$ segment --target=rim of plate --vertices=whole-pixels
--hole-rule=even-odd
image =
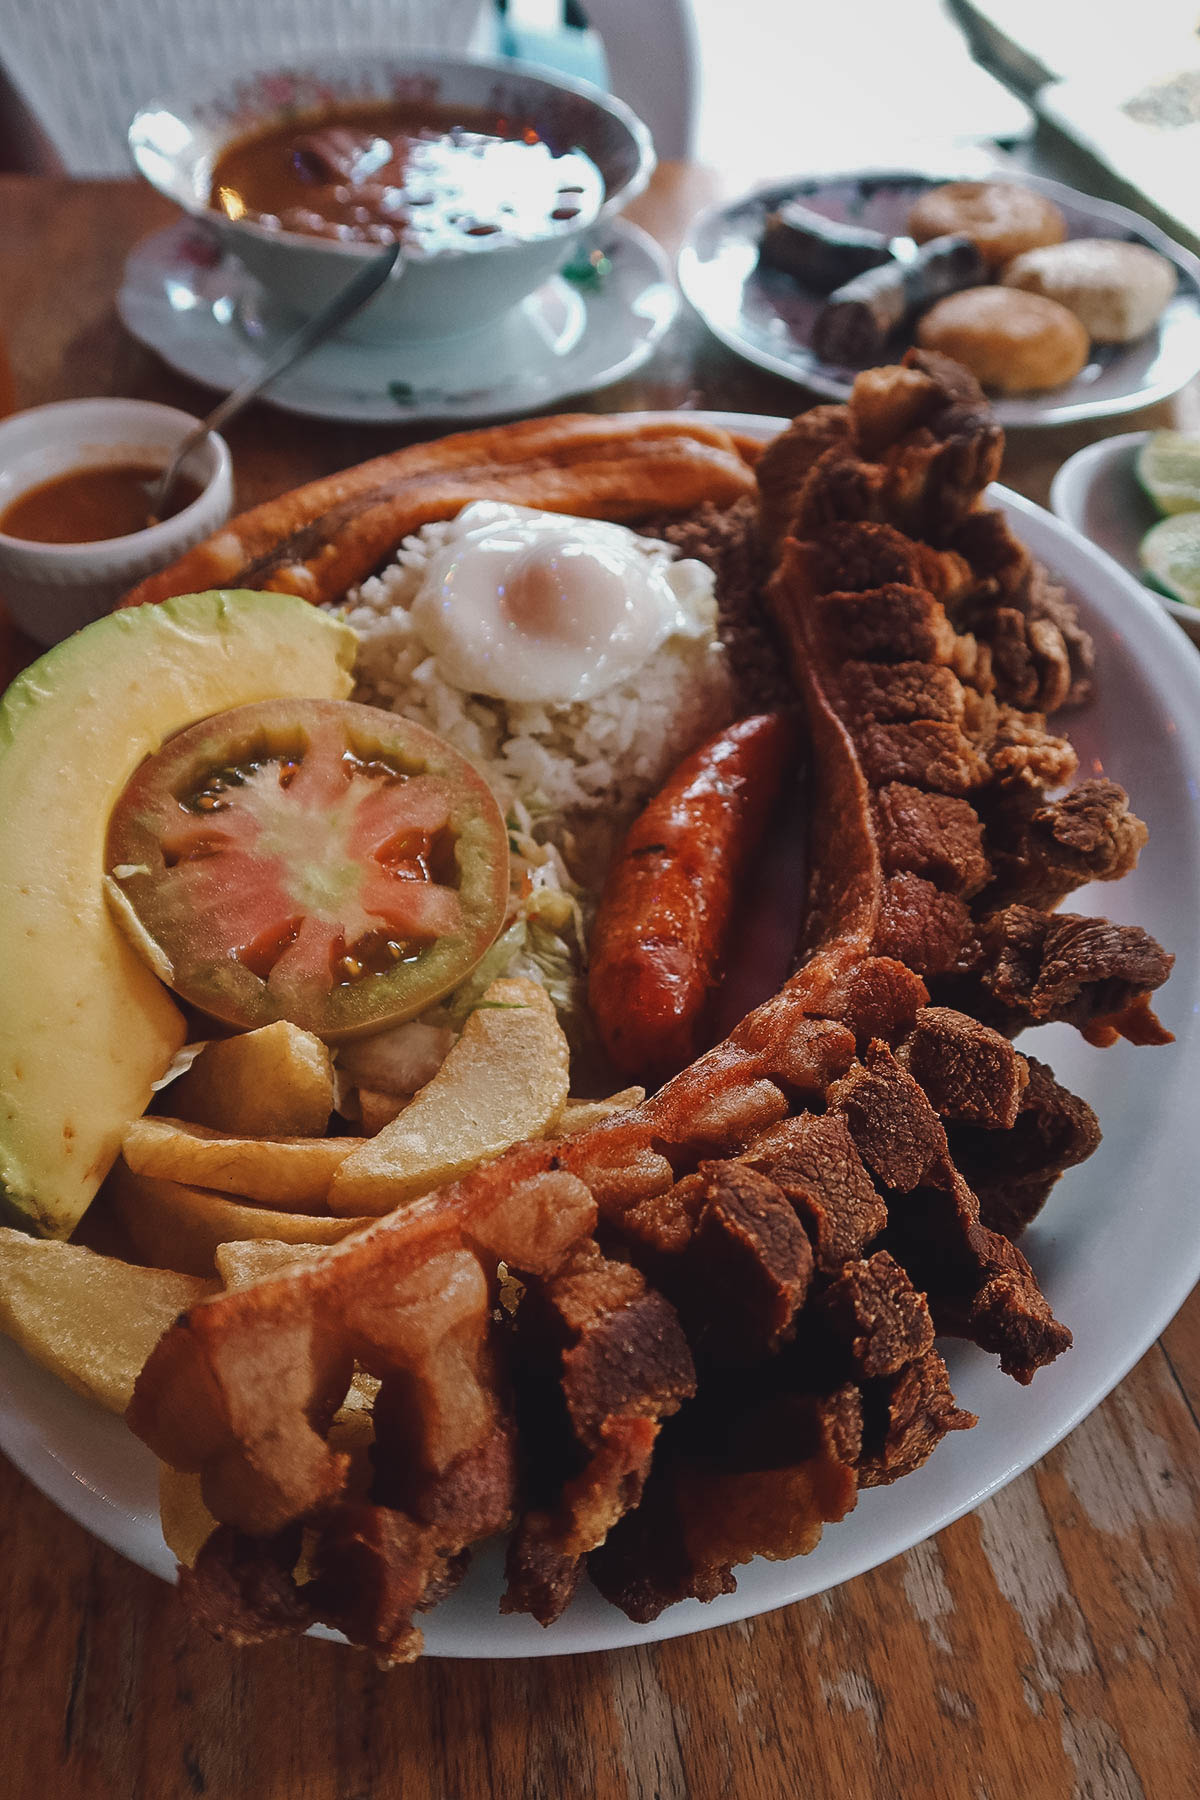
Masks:
[[[866,1491],[843,1524],[829,1526],[813,1555],[772,1564],[759,1559],[738,1569],[738,1591],[705,1605],[690,1600],[670,1608],[650,1625],[636,1625],[586,1587],[560,1621],[546,1631],[529,1618],[499,1616],[485,1578],[498,1588],[497,1552],[485,1549],[471,1578],[424,1620],[427,1656],[501,1659],[580,1654],[647,1644],[731,1624],[825,1592],[903,1553],[975,1508],[1043,1457],[1103,1401],[1162,1332],[1200,1277],[1200,1212],[1181,1214],[1191,1232],[1164,1242],[1154,1265],[1155,1291],[1089,1354],[1079,1347],[1039,1374],[1038,1403],[978,1351],[943,1339],[956,1393],[963,1381],[990,1390],[976,1430],[946,1438],[925,1467],[892,1488]],[[170,1580],[174,1560],[163,1543],[153,1507],[153,1458],[119,1420],[73,1394],[6,1341],[0,1341],[0,1368],[20,1369],[22,1380],[0,1385],[0,1447],[43,1493],[87,1530],[143,1568]],[[1170,703],[1180,765],[1200,772],[1200,657],[1180,656],[1177,630],[1149,593],[1065,522],[1001,485],[992,486],[988,498],[1018,520],[1023,539],[1043,561],[1067,552],[1071,586],[1089,585],[1084,598],[1096,630],[1156,697]],[[1186,1022],[1200,1014],[1200,959],[1181,959],[1169,990],[1180,1027],[1169,1086],[1184,1087],[1191,1063],[1200,1076],[1200,1027],[1185,1031]],[[695,419],[766,440],[789,422],[763,415],[696,410]],[[1037,1258],[1054,1260],[1059,1241],[1052,1222],[1037,1223]],[[42,1401],[49,1395],[68,1426],[48,1432]],[[106,1458],[119,1472],[107,1487],[94,1471]],[[1071,1318],[1078,1340],[1095,1321]],[[1166,1154],[1167,1139],[1146,1145],[1147,1153]],[[1200,867],[1200,828],[1192,846]],[[1092,583],[1102,598],[1088,604]],[[1120,1048],[1091,1055],[1115,1058]]]
[[[730,201],[714,203],[695,216],[677,255],[676,272],[682,295],[710,332],[735,354],[808,390],[839,402],[848,398],[851,384],[832,376],[814,359],[810,370],[802,373],[793,362],[753,343],[735,329],[712,317],[700,293],[700,243],[717,223],[749,208],[779,201],[792,193],[824,183],[914,180],[941,183],[957,179],[998,181],[1031,188],[1050,198],[1131,233],[1166,257],[1188,278],[1190,296],[1200,317],[1200,258],[1128,207],[1095,197],[1052,178],[999,168],[965,174],[962,167],[914,165],[820,171],[762,183]],[[998,421],[1007,428],[1039,428],[1123,415],[1169,399],[1200,371],[1200,330],[1193,363],[1156,382],[1108,399],[1052,405],[1021,398],[993,397],[990,404]]]

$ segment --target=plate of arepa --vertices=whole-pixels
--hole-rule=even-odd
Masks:
[[[977,374],[1005,428],[1062,424],[1134,411],[1172,396],[1200,370],[1200,259],[1130,210],[1034,175],[994,170],[966,181],[941,170],[873,169],[779,180],[703,213],[694,221],[679,257],[679,282],[687,299],[718,339],[748,360],[829,399],[845,400],[859,368],[898,357],[913,343],[952,355]],[[968,261],[958,258],[947,282],[934,248],[965,241]],[[811,260],[804,240],[806,220],[823,240]]]

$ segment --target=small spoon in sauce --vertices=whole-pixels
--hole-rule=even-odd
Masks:
[[[232,391],[184,440],[156,482],[146,484],[150,524],[164,518],[170,491],[187,456],[212,432],[218,431],[279,377],[305,357],[325,339],[363,307],[390,276],[399,258],[401,245],[397,241],[368,262],[337,295],[284,342],[260,370]]]

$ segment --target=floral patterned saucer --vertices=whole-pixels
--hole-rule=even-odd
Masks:
[[[619,219],[601,230],[562,272],[486,330],[451,339],[374,344],[333,338],[279,380],[266,397],[276,407],[305,415],[360,423],[409,423],[430,419],[488,419],[527,413],[615,382],[645,362],[676,316],[679,300],[662,250],[645,232]],[[128,331],[178,371],[220,391],[229,391],[251,374],[297,324],[220,244],[205,225],[187,218],[139,243],[127,262],[116,308]]]

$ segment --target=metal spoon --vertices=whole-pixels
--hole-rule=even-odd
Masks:
[[[224,398],[182,443],[158,479],[146,485],[152,523],[163,518],[169,494],[186,457],[213,432],[220,429],[249,403],[367,303],[390,276],[401,251],[398,241],[364,266],[328,304],[310,318],[282,344],[264,366]]]

